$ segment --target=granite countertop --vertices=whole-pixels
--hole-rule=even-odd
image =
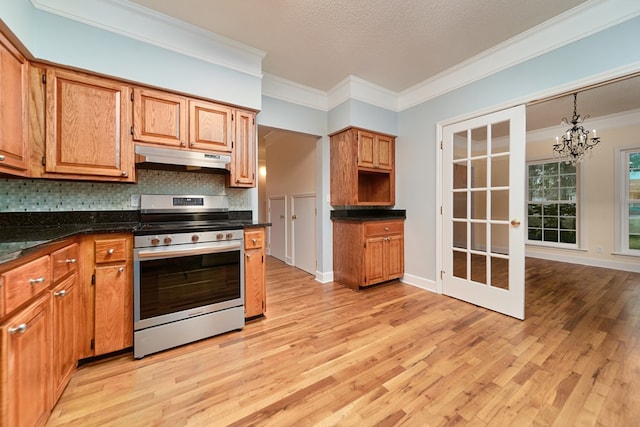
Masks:
[[[75,211],[71,212],[30,212],[0,213],[0,264],[16,259],[38,249],[47,244],[78,235],[97,233],[133,232],[140,226],[139,211]],[[228,222],[238,229],[272,225],[252,220],[250,211],[230,212],[230,218]]]
[[[372,221],[398,219],[406,219],[406,210],[398,209],[337,209],[330,212],[330,220],[357,221]]]

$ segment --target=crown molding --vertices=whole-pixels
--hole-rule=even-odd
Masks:
[[[595,129],[600,130],[622,128],[640,125],[640,109],[637,109],[623,112],[595,118],[589,118],[585,128],[590,129]],[[533,131],[527,132],[526,139],[527,144],[539,142],[543,141],[554,142],[556,137],[562,134],[567,127],[559,123],[558,125]]]
[[[593,0],[585,3],[557,16],[483,52],[408,89],[399,94],[398,105],[400,111],[407,109],[483,78],[591,35],[640,15],[640,3],[636,0],[619,0],[615,1]]]
[[[328,93],[328,110],[332,109],[349,99],[353,99],[393,111],[398,111],[398,93],[389,90],[353,75],[350,75],[332,88]]]
[[[327,93],[323,91],[288,80],[268,73],[264,73],[262,83],[262,95],[265,96],[324,111],[328,110],[327,106],[328,100]]]
[[[176,19],[124,0],[93,0],[88,8],[86,0],[31,0],[32,5],[37,9],[73,20],[136,40],[208,62],[220,66],[260,78],[262,77],[262,60],[267,53]]]

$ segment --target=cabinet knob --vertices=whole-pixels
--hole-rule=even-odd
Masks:
[[[110,255],[114,253],[114,249],[113,248],[109,248],[107,251],[108,254]]]
[[[28,329],[27,324],[23,324],[25,323],[21,324],[16,327],[12,327],[8,328],[8,333],[11,334],[21,333],[22,334]]]
[[[121,171],[121,176],[126,177],[128,174],[126,171]]]
[[[55,292],[52,294],[56,297],[60,297],[61,298],[65,296],[66,296],[67,292],[66,290],[63,290]]]
[[[389,231],[389,227],[384,227],[385,232],[386,231]]]
[[[246,254],[246,258],[248,259],[252,256],[250,254]]]
[[[5,160],[5,156],[4,155],[0,155],[0,161],[4,161]]]
[[[70,258],[72,259],[66,259],[65,262],[69,264],[74,264],[78,261],[74,258]]]
[[[257,243],[257,239],[255,238],[253,238],[252,241],[253,244],[256,244]]]
[[[120,273],[124,272],[125,268],[124,270],[124,267],[119,267],[118,270]]]
[[[38,278],[33,278],[29,279],[29,283],[32,285],[42,283],[46,280],[45,279],[44,277],[40,277]]]
[[[296,220],[297,219],[297,215],[292,215],[292,220]]]

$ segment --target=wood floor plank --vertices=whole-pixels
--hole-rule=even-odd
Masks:
[[[130,353],[86,365],[77,370],[46,425],[51,426],[346,426],[526,426],[630,426],[640,425],[640,274],[531,259],[526,262],[526,320],[521,321],[395,281],[356,292],[335,283],[319,284],[312,276],[269,257],[267,261],[267,316],[247,323],[242,331],[232,332],[134,360]]]

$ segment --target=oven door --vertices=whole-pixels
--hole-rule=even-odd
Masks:
[[[134,329],[139,330],[234,307],[242,307],[244,303],[244,284],[243,245],[241,240],[208,243],[134,249]]]

